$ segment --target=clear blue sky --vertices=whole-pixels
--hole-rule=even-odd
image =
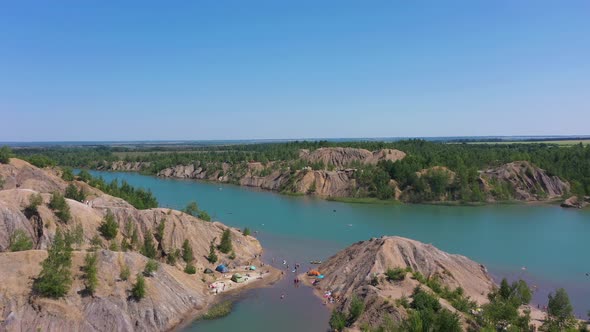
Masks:
[[[416,136],[590,134],[590,1],[477,1],[240,1],[20,1],[0,1],[0,141],[176,139],[213,139]]]

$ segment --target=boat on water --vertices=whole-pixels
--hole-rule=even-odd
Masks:
[[[320,260],[314,260],[310,261],[310,264],[322,264],[322,261]]]

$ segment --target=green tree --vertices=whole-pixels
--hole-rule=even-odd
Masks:
[[[85,283],[86,290],[89,294],[93,296],[95,292],[98,285],[98,257],[96,253],[87,253],[85,257],[85,262],[82,268],[83,273],[84,272],[83,276]]]
[[[79,180],[87,183],[91,181],[89,180],[92,180],[92,176],[91,175],[88,171],[84,170],[80,170],[77,176]]]
[[[210,215],[205,211],[203,210],[199,210],[197,217],[205,221],[210,221],[212,220]]]
[[[66,167],[62,169],[62,179],[66,181],[73,181],[74,179],[74,175],[71,168],[67,167]]]
[[[147,292],[146,287],[145,280],[142,274],[138,274],[137,277],[136,282],[133,286],[131,290],[131,296],[137,301],[138,301],[145,297],[145,296]]]
[[[210,244],[209,254],[207,258],[208,261],[212,264],[216,263],[218,259],[218,256],[216,255],[214,241],[216,240],[214,239],[213,239]]]
[[[53,210],[58,219],[65,223],[69,222],[71,218],[70,209],[63,195],[58,192],[54,192],[49,203],[49,207]]]
[[[21,229],[17,229],[10,235],[9,242],[9,250],[13,252],[29,250],[33,248],[33,244],[30,238],[25,232],[25,231]]]
[[[85,200],[86,196],[86,195],[81,187],[78,191],[78,189],[74,184],[70,183],[67,187],[65,193],[65,197],[68,198],[81,202]]]
[[[339,331],[343,331],[343,330],[346,326],[346,318],[345,314],[340,311],[336,310],[333,310],[329,321],[330,327],[334,330]]]
[[[187,263],[191,263],[194,259],[194,256],[192,247],[189,242],[188,239],[185,239],[182,246],[182,256],[183,260]]]
[[[111,240],[116,237],[116,236],[118,232],[118,223],[116,222],[114,214],[109,210],[108,210],[106,215],[103,221],[100,225],[98,229],[98,230],[101,234],[106,240]]]
[[[58,229],[53,240],[52,244],[48,250],[48,257],[42,263],[42,269],[39,275],[33,284],[33,288],[35,292],[44,297],[59,298],[67,294],[70,288],[72,281],[71,277],[72,251],[71,245],[64,234]]]
[[[199,211],[198,205],[197,202],[193,201],[192,201],[187,204],[187,205],[182,211],[187,214],[194,216],[196,216]]]
[[[141,253],[145,256],[152,259],[156,257],[157,253],[157,252],[153,239],[152,235],[147,232],[144,235],[144,241],[143,245],[141,249]]]
[[[365,306],[364,302],[359,298],[355,295],[353,295],[350,302],[349,311],[347,319],[347,326],[351,326],[362,314],[364,312]]]
[[[231,233],[228,227],[223,231],[222,236],[218,248],[221,252],[226,254],[230,252],[233,248],[232,247]]]
[[[245,236],[251,235],[251,232],[249,228],[247,226],[245,229],[244,227],[243,234]]]
[[[10,159],[13,155],[12,150],[7,146],[3,146],[1,147],[0,148],[0,164],[8,164],[10,161]]]
[[[155,236],[156,240],[157,241],[161,244],[163,240],[164,236],[165,226],[165,221],[167,221],[163,218],[162,218],[156,229],[156,232],[154,236]]]
[[[568,294],[562,287],[556,290],[555,294],[551,293],[548,295],[547,318],[543,326],[548,331],[563,331],[576,328],[577,322],[573,313],[573,308],[570,302]]]

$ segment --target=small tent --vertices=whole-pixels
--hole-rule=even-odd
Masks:
[[[215,272],[209,268],[206,268],[204,271],[205,274],[211,274]]]
[[[316,270],[311,270],[308,272],[308,276],[319,276],[320,274],[320,272]]]
[[[221,264],[216,267],[216,271],[220,272],[221,273],[228,273],[229,271],[229,269],[223,264]]]
[[[257,268],[253,265],[248,268],[248,269],[252,271],[255,271],[256,269]]]
[[[238,273],[234,274],[233,273],[231,280],[237,283],[241,283],[245,281],[245,277]]]

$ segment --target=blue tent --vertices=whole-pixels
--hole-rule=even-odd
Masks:
[[[223,273],[228,273],[229,271],[229,269],[223,264],[221,264],[216,267],[216,271]]]

